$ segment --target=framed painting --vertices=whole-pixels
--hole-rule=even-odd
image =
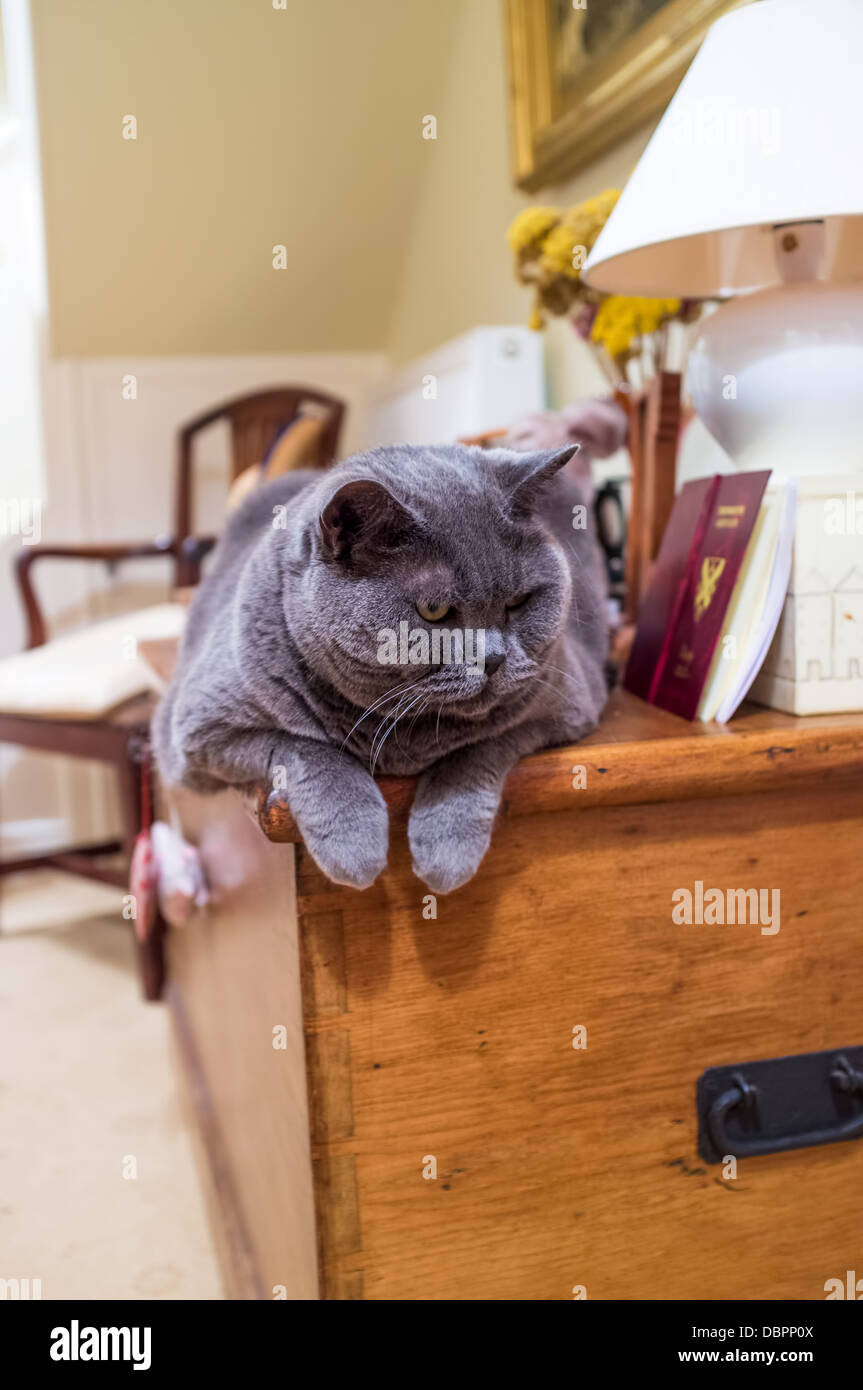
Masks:
[[[662,111],[674,92],[706,32],[716,18],[750,0],[506,0],[510,77],[510,99],[515,183],[529,192],[566,178]]]

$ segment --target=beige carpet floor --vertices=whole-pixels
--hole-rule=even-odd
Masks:
[[[167,1010],[140,1001],[128,924],[121,921],[117,890],[46,871],[6,880],[0,910],[0,1278],[41,1279],[42,1298],[220,1299],[223,1295],[171,1062]]]

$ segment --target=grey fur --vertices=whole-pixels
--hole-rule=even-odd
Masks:
[[[295,472],[256,491],[229,519],[209,573],[192,604],[176,672],[154,720],[154,746],[163,777],[203,792],[260,781],[282,790],[312,856],[332,880],[364,889],[387,863],[387,806],[370,772],[420,776],[408,829],[415,873],[435,892],[448,893],[473,877],[487,848],[506,776],[522,755],[578,739],[595,727],[605,699],[606,609],[601,567],[592,529],[573,529],[573,508],[583,499],[563,466],[575,450],[530,454],[459,447],[404,447],[380,449],[349,459],[327,473]],[[378,659],[380,630],[435,628],[416,613],[415,602],[454,604],[442,627],[485,630],[487,652],[506,658],[493,673],[462,665],[384,665]],[[523,606],[507,611],[506,602],[530,594]]]

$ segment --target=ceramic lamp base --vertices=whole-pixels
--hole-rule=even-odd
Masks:
[[[800,476],[860,471],[863,459],[863,285],[813,281],[756,291],[730,300],[703,322],[689,361],[688,384],[697,413],[717,441],[740,469],[772,468],[780,474]]]

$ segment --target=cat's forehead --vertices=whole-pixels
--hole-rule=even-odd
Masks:
[[[442,446],[425,448],[395,448],[377,451],[372,455],[374,471],[380,480],[398,494],[410,498],[412,502],[432,501],[439,496],[458,494],[481,494],[482,486],[478,468],[469,451]]]
[[[461,445],[431,445],[427,446],[392,446],[376,449],[356,460],[361,465],[367,465],[382,483],[417,504],[454,503],[457,498],[463,502],[473,500],[492,509],[500,508],[502,497],[511,484],[513,472],[525,458],[505,450],[487,450]]]
[[[405,564],[419,568],[437,567],[428,580],[437,579],[439,589],[479,595],[519,587],[522,569],[549,540],[544,530],[533,518],[514,515],[510,505],[513,486],[521,469],[529,469],[530,457],[505,451],[442,445],[425,447],[398,446],[376,449],[349,462],[347,467],[359,477],[370,477],[384,486],[418,521],[417,533],[406,549]]]
[[[459,582],[459,576],[456,566],[442,558],[429,555],[417,564],[406,567],[403,579],[411,592],[416,596],[427,600],[447,597],[451,598]]]
[[[511,539],[496,533],[494,528],[471,525],[462,517],[459,524],[451,524],[425,534],[416,544],[416,549],[404,555],[404,564],[400,578],[405,589],[415,597],[436,598],[482,604],[493,602],[522,588],[546,568],[537,561],[536,551],[513,543]]]

